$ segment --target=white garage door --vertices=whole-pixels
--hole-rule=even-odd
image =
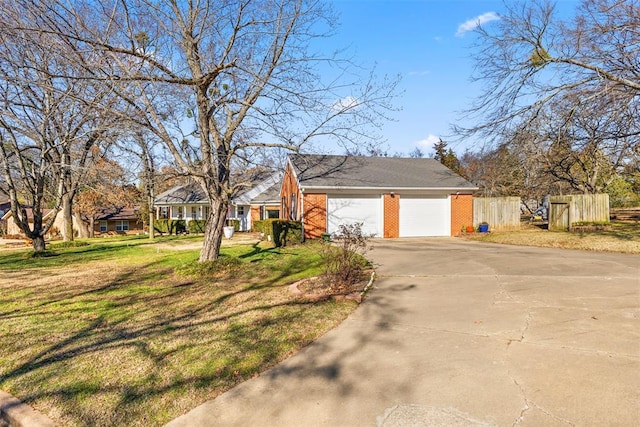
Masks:
[[[441,236],[450,236],[450,202],[447,196],[436,196],[428,198],[415,198],[400,196],[399,229],[399,233],[400,237]]]
[[[328,210],[328,233],[336,233],[340,224],[363,223],[362,229],[364,233],[380,236],[381,210],[381,199],[379,196],[373,197],[338,197],[328,196],[328,200],[327,204]]]

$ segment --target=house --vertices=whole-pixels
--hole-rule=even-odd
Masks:
[[[250,188],[233,197],[227,216],[228,219],[239,220],[239,231],[248,231],[252,229],[252,221],[266,217],[273,211],[279,211],[280,204],[279,197],[279,191],[282,174],[272,174],[258,182]],[[191,220],[207,220],[209,213],[209,202],[205,193],[198,183],[190,183],[186,185],[177,186],[157,196],[155,200],[156,212],[156,219],[181,219],[187,222]],[[273,192],[274,185],[277,189],[275,199],[268,195]],[[266,198],[258,198],[264,194]]]
[[[364,233],[386,238],[428,236],[450,236],[458,234],[463,226],[472,224],[472,193],[478,188],[435,160],[428,158],[410,158],[291,154],[288,159],[281,189],[281,218],[302,221],[306,238],[318,238],[324,233],[335,233],[341,224],[361,222]]]
[[[99,233],[115,232],[121,234],[135,234],[144,232],[143,225],[137,214],[137,209],[131,208],[125,208],[115,209],[112,208],[108,209],[104,209],[97,217],[94,223],[94,232]],[[72,217],[74,235],[77,237],[84,237],[89,236],[90,221],[85,218],[79,219],[80,215],[75,213]],[[7,235],[25,235],[15,222],[11,211],[9,209],[1,219],[6,222]],[[61,211],[59,211],[50,230],[45,238],[53,238],[60,237],[64,222]],[[43,209],[43,222],[48,221],[53,214],[54,209]],[[33,213],[31,209],[26,209],[28,221],[33,227]]]
[[[116,233],[119,234],[140,234],[144,233],[144,226],[139,214],[139,208],[133,207],[123,207],[119,208],[106,208],[99,213],[93,222],[93,228],[94,234]]]
[[[6,229],[7,235],[12,236],[24,236],[24,234],[15,221],[12,212],[9,208],[0,219],[6,224]],[[33,229],[33,210],[30,208],[25,208],[27,216],[27,221],[31,229]],[[43,219],[43,224],[47,222],[53,213],[54,211],[51,209],[42,209]],[[49,233],[46,237],[49,238],[51,233],[51,229]],[[52,230],[54,227],[52,225]]]

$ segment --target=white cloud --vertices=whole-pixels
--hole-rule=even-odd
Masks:
[[[355,97],[350,96],[346,96],[346,97],[340,99],[336,101],[333,105],[333,109],[339,111],[344,111],[358,106],[359,102]]]
[[[416,146],[421,149],[428,150],[433,150],[434,144],[440,141],[440,137],[437,136],[432,134],[429,134],[425,139],[421,140],[416,143]],[[427,150],[426,154],[430,154]]]
[[[459,25],[455,35],[458,37],[463,37],[467,32],[472,31],[479,26],[491,21],[498,20],[501,18],[494,12],[488,12],[483,14],[476,17],[470,19]]]

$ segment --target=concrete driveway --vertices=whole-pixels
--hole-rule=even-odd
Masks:
[[[281,364],[173,421],[170,426],[252,425],[257,426],[369,426],[494,425],[499,426],[638,425],[640,417],[640,256],[482,244],[452,238],[377,240],[370,255],[378,267],[379,276],[369,297],[342,325]]]

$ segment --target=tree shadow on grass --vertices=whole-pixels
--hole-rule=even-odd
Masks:
[[[225,284],[168,275],[156,281],[161,261],[124,269],[109,281],[92,285],[83,284],[81,280],[48,288],[33,289],[29,301],[10,311],[0,312],[0,317],[8,329],[19,328],[26,334],[24,342],[8,341],[14,351],[22,355],[0,369],[0,385],[28,403],[53,402],[65,423],[84,425],[143,425],[164,423],[200,402],[227,389],[275,364],[309,342],[319,332],[305,327],[323,316],[328,307],[335,309],[337,303],[300,300],[282,291],[288,279],[304,270],[318,260],[277,256],[282,264],[277,272],[242,283]],[[253,247],[251,254],[280,255],[278,251]],[[107,396],[117,401],[114,407],[100,401],[108,401]],[[37,332],[40,326],[55,333]],[[87,372],[87,362],[92,368]]]

